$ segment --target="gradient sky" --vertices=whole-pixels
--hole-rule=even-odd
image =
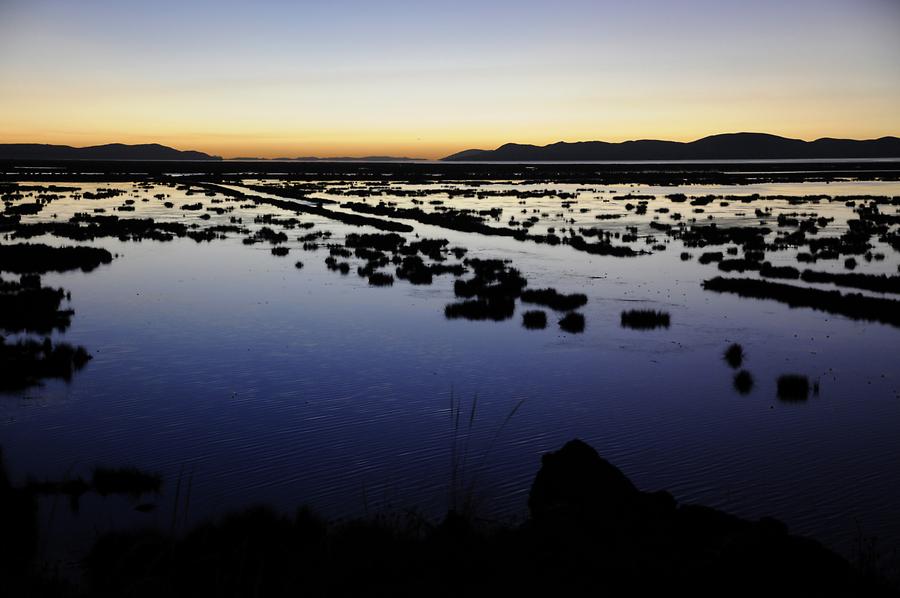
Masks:
[[[580,0],[532,1],[258,1],[0,0],[0,141],[81,144],[155,142],[227,156],[371,155],[378,154],[436,157],[471,147],[491,148],[508,141],[542,144],[563,140],[692,139],[719,132],[762,131],[807,139],[825,136],[863,138],[900,134],[900,0]]]

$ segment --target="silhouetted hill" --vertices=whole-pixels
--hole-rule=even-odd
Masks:
[[[35,144],[0,144],[0,159],[57,160],[158,160],[162,161],[183,160],[219,160],[223,158],[196,151],[182,151],[158,144],[146,144],[130,145],[116,143],[78,148],[65,145]]]
[[[824,138],[810,142],[761,133],[733,133],[709,136],[692,142],[680,142],[656,140],[642,140],[613,143],[597,141],[567,143],[560,142],[543,146],[508,143],[494,150],[467,150],[445,157],[444,161],[601,161],[666,160],[797,159],[892,158],[900,158],[900,137],[886,137],[870,140],[859,140]]]

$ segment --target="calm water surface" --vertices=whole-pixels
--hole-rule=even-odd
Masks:
[[[326,251],[304,252],[290,230],[289,257],[274,257],[266,244],[245,246],[238,235],[212,243],[97,240],[120,257],[93,272],[46,275],[44,283],[70,290],[76,315],[62,339],[88,347],[95,359],[68,384],[57,382],[0,398],[0,442],[14,477],[88,474],[93,465],[132,465],[162,473],[166,482],[155,513],[136,513],[126,498],[86,498],[75,514],[62,501],[44,500],[41,525],[60,536],[63,551],[72,555],[100,530],[143,524],[172,525],[175,487],[191,485],[189,510],[179,509],[178,527],[251,503],[270,503],[288,512],[304,502],[333,518],[411,506],[435,516],[448,508],[454,426],[450,415],[451,395],[468,411],[477,400],[474,423],[456,431],[468,454],[463,473],[487,519],[521,518],[541,454],[576,436],[586,440],[644,490],[669,489],[680,501],[705,503],[748,517],[773,515],[847,553],[860,532],[900,547],[900,369],[900,329],[783,305],[702,291],[700,281],[719,274],[715,267],[680,261],[681,242],[671,240],[666,251],[631,259],[591,256],[574,250],[444,230],[411,222],[421,237],[444,237],[479,257],[509,258],[534,286],[587,293],[585,334],[561,333],[551,312],[547,330],[525,331],[519,317],[500,323],[445,320],[442,306],[454,300],[452,276],[437,276],[433,285],[374,288],[353,273],[344,277],[325,268]],[[558,197],[529,199],[521,206],[516,197],[444,199],[448,206],[505,208],[501,223],[546,212],[533,231],[575,223],[612,230],[637,225],[644,236],[656,207],[666,206],[704,223],[710,214],[720,226],[756,222],[755,207],[836,217],[827,234],[840,234],[852,212],[842,201],[792,206],[782,199],[708,206],[702,215],[664,199],[664,194],[900,195],[900,183],[841,183],[679,188],[636,186],[596,187],[580,192],[574,212],[565,212]],[[144,191],[119,183],[76,186],[125,188],[145,199],[164,191],[177,206],[171,211],[154,198],[119,216],[195,221],[200,214],[177,210],[180,204],[211,199],[163,187]],[[738,395],[721,354],[731,341],[743,344],[756,385],[749,396]],[[800,373],[820,382],[820,395],[799,404],[777,400],[774,382],[783,373]],[[658,308],[671,313],[671,328],[640,332],[619,327],[622,309]],[[33,220],[122,205],[124,197],[101,200],[58,199]],[[628,193],[655,194],[647,216],[598,221],[596,213],[624,211],[624,202],[611,197]],[[251,229],[255,214],[292,215],[273,207],[259,207],[211,217],[214,224],[239,215]],[[898,253],[879,245],[887,260],[861,264],[858,272],[897,272]],[[341,241],[348,232],[366,231],[316,217],[300,216]],[[575,185],[516,185],[485,184],[476,189],[581,189]],[[388,187],[378,199],[412,207],[410,197],[393,197]],[[843,271],[841,261],[816,263],[816,270]],[[793,263],[791,252],[767,255],[774,262]],[[41,238],[34,241],[71,245],[65,240]],[[324,191],[322,197],[357,200]]]

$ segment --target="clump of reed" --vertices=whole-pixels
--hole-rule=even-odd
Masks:
[[[810,383],[806,376],[795,374],[786,374],[779,377],[777,381],[777,395],[780,400],[787,401],[803,401],[807,400],[810,392]]]
[[[580,293],[568,294],[563,294],[552,288],[544,289],[528,289],[523,291],[520,299],[524,302],[533,303],[546,306],[558,311],[569,311],[577,309],[583,306],[587,303],[587,299],[586,295]]]
[[[621,313],[621,326],[627,328],[639,330],[649,330],[659,328],[670,328],[670,313],[654,310],[628,310]]]
[[[368,276],[368,284],[372,286],[376,286],[380,287],[387,286],[392,286],[394,282],[394,277],[390,274],[379,272],[374,272]]]
[[[582,314],[575,312],[570,312],[558,321],[559,326],[563,331],[571,333],[580,333],[584,331],[585,325],[585,319]]]
[[[723,357],[730,367],[737,369],[742,365],[745,355],[743,348],[739,343],[733,343],[725,350]]]
[[[747,370],[741,370],[736,373],[733,380],[733,384],[738,393],[745,395],[750,393],[754,385],[754,381],[752,376]]]

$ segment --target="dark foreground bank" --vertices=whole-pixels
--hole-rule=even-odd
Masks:
[[[0,470],[0,596],[182,596],[511,595],[642,595],[648,592],[702,595],[895,596],[895,588],[865,563],[852,564],[815,541],[789,534],[785,525],[769,517],[752,522],[700,505],[679,505],[668,492],[642,492],[587,444],[574,439],[557,452],[546,454],[530,491],[528,520],[515,528],[484,524],[469,515],[452,512],[437,525],[413,514],[397,514],[338,524],[328,523],[303,507],[291,518],[264,507],[251,508],[199,526],[180,538],[153,529],[101,535],[82,562],[84,577],[78,583],[63,580],[32,558],[37,544],[35,490],[14,487]]]

